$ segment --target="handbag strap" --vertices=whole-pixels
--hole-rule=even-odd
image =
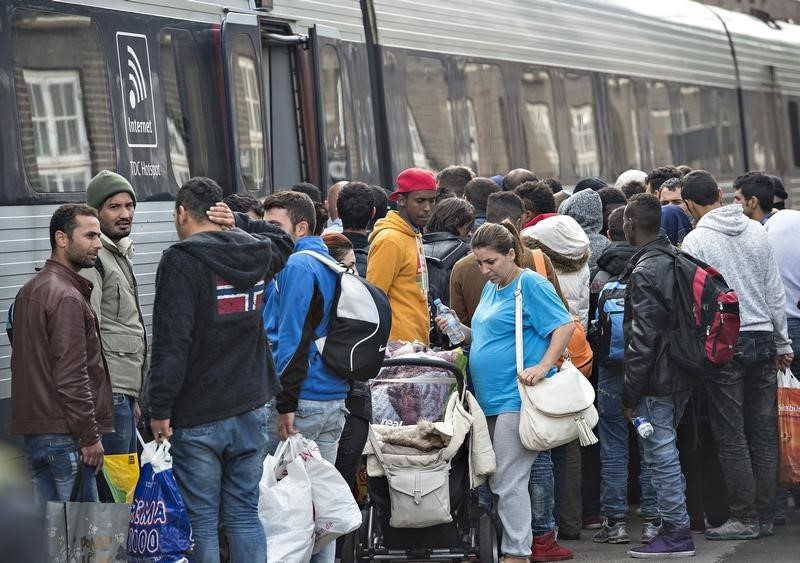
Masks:
[[[368,437],[370,444],[377,459],[382,467],[386,470],[386,466],[385,459],[383,455],[382,450],[375,434],[370,424],[368,427]]]
[[[522,326],[523,307],[522,290],[522,278],[524,274],[524,269],[518,279],[514,294],[515,298],[515,340],[516,362],[517,374],[521,373],[524,369],[523,331]]]

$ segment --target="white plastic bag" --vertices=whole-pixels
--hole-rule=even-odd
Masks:
[[[361,513],[350,489],[336,468],[321,456],[317,444],[311,440],[302,439],[302,444],[299,456],[304,461],[306,470],[311,483],[315,522],[313,554],[317,553],[326,545],[340,536],[350,533],[361,525]]]
[[[280,443],[274,455],[268,455],[264,462],[263,473],[259,488],[260,492],[258,512],[267,537],[267,562],[272,563],[307,563],[311,559],[314,542],[314,516],[311,483],[302,458],[298,457],[300,446],[303,440],[301,436],[295,435]]]

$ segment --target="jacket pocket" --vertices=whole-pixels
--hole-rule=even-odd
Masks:
[[[142,354],[144,347],[144,342],[142,338],[131,335],[123,335],[105,334],[103,337],[103,343],[105,351],[121,355],[132,354]]]

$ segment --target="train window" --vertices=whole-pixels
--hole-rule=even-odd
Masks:
[[[259,71],[253,46],[249,36],[240,33],[233,39],[233,71],[235,91],[235,130],[239,164],[244,185],[248,191],[260,191],[265,185],[265,139],[262,119]]]
[[[499,66],[486,64],[468,63],[464,69],[468,113],[470,141],[470,151],[473,155],[472,166],[474,170],[487,174],[491,172],[509,170],[509,145],[505,126],[506,120],[505,104],[506,94],[501,70]],[[477,159],[473,156],[477,153]]]
[[[405,61],[406,78],[405,82],[407,99],[408,125],[415,165],[433,169],[440,169],[452,164],[455,160],[449,89],[444,64],[438,59],[426,57],[408,56]]]
[[[589,76],[570,73],[565,76],[564,81],[569,114],[573,156],[574,173],[577,178],[600,175],[600,158],[599,145],[597,140],[596,123],[594,113],[594,103],[591,78]]]
[[[775,160],[773,139],[771,135],[772,131],[769,125],[772,121],[770,108],[771,104],[771,96],[765,92],[743,91],[744,114],[748,145],[748,152],[750,160],[750,168],[758,170],[775,170]]]
[[[742,152],[741,147],[741,129],[739,116],[737,94],[732,90],[712,90],[709,103],[712,109],[710,114],[715,116],[715,123],[717,141],[716,145],[718,149],[715,155],[714,168],[722,174],[731,174],[741,169],[740,156]]]
[[[91,17],[18,9],[13,12],[12,29],[12,62],[23,159],[29,185],[38,192],[83,192],[93,174],[102,169],[115,169],[115,147],[104,51],[96,24]]]
[[[560,161],[556,133],[556,127],[552,86],[549,74],[545,71],[527,70],[522,73],[521,82],[524,108],[522,112],[523,118],[525,153],[527,157],[527,165],[541,177],[560,177]]]
[[[795,168],[800,168],[800,118],[798,108],[798,103],[795,101],[789,101],[788,108],[790,131],[792,146],[793,163]]]
[[[220,155],[215,153],[216,144],[210,141],[208,133],[212,128],[209,114],[205,109],[204,99],[209,89],[203,87],[196,46],[189,31],[184,30],[166,29],[161,32],[159,37],[161,53],[163,95],[165,99],[169,152],[173,177],[177,186],[181,185],[192,176],[207,176],[221,180],[219,170]],[[213,165],[209,162],[213,158]]]
[[[342,74],[338,52],[332,45],[325,45],[322,50],[322,96],[324,119],[324,136],[330,181],[334,183],[346,179],[347,175],[348,145],[345,130],[345,105],[342,78]]]
[[[638,106],[632,81],[626,78],[607,78],[607,85],[610,109],[609,116],[613,146],[615,147],[614,162],[614,173],[616,174],[628,169],[640,167],[641,153],[638,136],[639,132],[637,113]]]
[[[651,145],[651,160],[654,167],[661,166],[674,163],[671,141],[673,128],[672,123],[672,112],[670,103],[668,86],[664,83],[659,82],[648,84],[647,99]]]

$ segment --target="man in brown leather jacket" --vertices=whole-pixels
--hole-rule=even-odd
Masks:
[[[103,460],[102,434],[113,431],[112,399],[110,381],[102,354],[97,322],[89,301],[93,285],[77,274],[81,269],[93,267],[101,246],[99,221],[93,208],[80,204],[68,204],[57,208],[50,221],[51,255],[40,272],[24,286],[16,298],[13,319],[15,335],[11,360],[12,382],[12,433],[23,434],[27,464],[33,482],[36,504],[43,505],[50,500],[68,500],[79,468],[85,475],[80,501],[97,500],[96,484],[92,474],[101,471]]]

